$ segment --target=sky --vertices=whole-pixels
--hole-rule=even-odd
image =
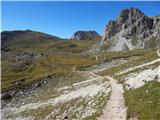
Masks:
[[[79,30],[94,30],[98,32],[98,33],[102,35],[105,27],[109,21],[109,20],[113,20],[117,18],[121,10],[127,8],[134,7],[138,8],[143,11],[146,15],[151,16],[160,15],[160,1],[154,2],[140,1],[142,2],[133,2],[129,1],[125,2],[116,2],[110,1],[96,2],[85,2],[68,2],[62,1],[58,2],[54,1],[19,1],[2,1],[1,8],[2,8],[1,17],[1,26],[2,31],[7,30],[24,30],[28,29],[36,31],[38,31],[50,34],[63,38],[67,38],[71,37],[73,33]]]

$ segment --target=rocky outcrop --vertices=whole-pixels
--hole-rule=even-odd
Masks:
[[[97,32],[93,31],[79,31],[75,32],[71,38],[71,40],[101,40],[101,37]]]
[[[160,21],[159,17],[149,17],[147,16],[137,8],[129,8],[131,9],[126,9],[121,11],[119,16],[118,17],[115,21],[113,20],[109,21],[108,25],[106,27],[102,40],[102,46],[104,46],[108,45],[107,48],[107,50],[112,51],[117,51],[137,49],[141,49],[145,48],[149,46],[152,47],[156,47],[160,46],[159,42],[160,40]],[[147,45],[148,43],[153,45]],[[152,40],[151,41],[151,42],[148,41]]]

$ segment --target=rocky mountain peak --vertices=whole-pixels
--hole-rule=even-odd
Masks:
[[[126,18],[135,16],[139,16],[140,17],[144,15],[144,13],[142,11],[137,8],[131,7],[132,8],[122,10],[120,13],[119,17],[122,18]]]
[[[118,21],[118,24],[122,25],[124,23],[128,20],[133,19],[138,19],[143,16],[144,16],[144,13],[139,10],[138,8],[133,8],[133,7],[129,9],[125,9],[121,11],[117,21]]]
[[[75,32],[71,38],[71,40],[101,40],[101,36],[95,31],[78,31],[76,32]]]
[[[138,9],[139,8],[133,8],[133,7],[129,9],[125,9],[121,11],[117,19],[117,20],[114,21],[114,20],[109,21],[109,22],[106,28],[106,32],[107,36],[106,34],[107,39],[108,39],[114,35],[122,30],[126,29],[135,24],[137,25],[135,26],[139,26],[141,23],[142,22],[147,22],[147,28],[151,28],[152,27],[152,23],[153,21],[148,18],[148,17],[144,15],[145,14]],[[135,27],[133,27],[132,30],[130,30],[133,34],[135,31]]]
[[[160,34],[159,31],[160,28],[158,27],[160,23],[160,21],[158,17],[149,17],[145,15],[142,11],[137,8],[133,8],[133,7],[131,8],[122,10],[119,15],[117,19],[109,21],[107,26],[106,26],[104,34],[102,38],[102,43],[105,41],[109,41],[110,45],[111,45],[110,48],[112,51],[113,46],[118,46],[118,48],[114,47],[115,52],[117,48],[117,51],[125,49],[129,49],[129,50],[137,48],[145,48],[145,46],[149,46],[144,44],[153,43],[154,43],[153,47],[159,46],[158,45],[158,44],[156,45],[157,42],[153,41],[153,38],[156,39],[160,39],[159,35],[157,34]],[[150,43],[149,40],[151,37],[152,39],[152,41]],[[134,44],[134,45],[132,44],[133,42]],[[122,46],[119,46],[120,44]],[[114,41],[114,45],[113,43]],[[118,44],[119,42],[119,45]]]

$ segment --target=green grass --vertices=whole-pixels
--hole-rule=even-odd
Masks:
[[[27,33],[18,35],[7,42],[2,46],[3,48],[8,49],[9,49],[9,53],[2,53],[2,92],[12,90],[19,90],[24,88],[43,79],[44,78],[49,75],[58,77],[65,76],[72,71],[73,67],[75,67],[78,69],[90,66],[94,64],[96,64],[95,58],[87,56],[88,55],[82,55],[81,53],[89,47],[96,43],[98,41],[92,40],[83,40],[79,41],[71,40],[65,40],[55,37],[48,38],[44,38],[42,33],[36,32],[25,32]],[[44,55],[39,57],[39,58],[29,62],[24,60],[21,56],[24,52],[25,53],[43,54]],[[18,81],[18,85],[16,84]]]
[[[46,47],[44,43],[44,49],[42,46],[42,50],[46,51],[44,56],[41,57],[31,62],[27,63],[27,62],[23,63],[23,62],[16,61],[16,55],[13,55],[13,57],[7,59],[7,58],[3,59],[2,62],[2,91],[15,90],[19,90],[24,88],[43,79],[44,78],[49,75],[59,77],[68,75],[72,70],[75,66],[77,69],[81,69],[86,68],[93,65],[101,63],[102,61],[105,62],[110,61],[114,59],[118,59],[122,58],[125,59],[129,59],[132,57],[140,57],[139,59],[130,61],[121,65],[114,67],[113,67],[102,72],[98,74],[104,75],[109,74],[113,74],[120,71],[133,66],[141,64],[145,62],[153,60],[157,58],[156,51],[155,49],[145,50],[139,50],[120,52],[101,53],[97,56],[99,57],[99,61],[96,61],[94,56],[89,55],[85,55],[77,53],[72,53],[75,49],[79,48],[82,50],[80,46],[84,49],[86,49],[88,45],[89,46],[95,42],[83,41],[70,41],[64,42],[61,41],[57,43],[49,43],[50,45]],[[62,51],[63,50],[68,51],[67,55],[63,53],[64,54],[55,53],[55,51],[59,52],[58,50]],[[46,48],[50,49],[52,49],[47,52]],[[15,84],[18,80],[19,85]],[[33,49],[32,52],[38,52]],[[16,50],[12,53],[16,54]],[[70,44],[73,49],[70,49]],[[53,48],[48,47],[53,45]],[[62,50],[59,49],[62,47]],[[30,51],[30,49],[27,50]]]
[[[67,52],[72,53],[80,53],[87,49],[89,47],[96,43],[98,41],[92,40],[94,41],[88,40],[75,41],[73,40],[59,40],[55,38],[56,39],[49,39],[45,41],[47,42],[41,41],[31,40],[28,38],[29,40],[25,39],[27,40],[24,39],[24,41],[17,42],[12,44],[12,46],[8,46],[7,48],[9,48],[11,52],[15,53],[14,54],[20,50],[25,52],[25,51],[40,52],[49,54],[58,53],[69,53]]]
[[[143,86],[137,89],[133,89],[127,90],[124,92],[125,100],[126,105],[128,109],[127,110],[127,117],[128,119],[136,115],[137,118],[138,116],[138,120],[159,120],[160,118],[160,83],[155,81],[153,82],[149,82],[147,83]]]
[[[137,66],[150,61],[154,60],[158,58],[156,51],[157,50],[149,50],[144,52],[142,49],[142,54],[140,50],[138,54],[138,50],[137,52],[137,56],[139,56],[139,58],[137,59],[132,59],[127,62],[117,66],[111,68],[103,71],[98,74],[103,75],[107,75],[114,74],[121,71],[131,67]],[[133,53],[126,53],[127,55],[128,58],[131,54],[134,58],[134,55],[136,58],[136,54],[134,50]],[[126,57],[126,55],[121,55],[121,58]],[[132,54],[134,53],[135,55]],[[130,52],[132,52],[131,50]]]
[[[119,58],[127,59],[131,57],[134,57],[143,56],[152,52],[155,52],[157,50],[155,49],[150,49],[146,50],[138,50],[126,51],[112,52],[101,53],[99,54],[98,55],[99,60],[102,62],[102,61],[105,62],[116,59],[121,59]]]
[[[88,40],[82,40],[78,41],[72,40],[67,40],[69,41],[65,41],[60,43],[55,46],[56,45],[50,45],[49,44],[48,49],[49,51],[53,50],[52,51],[64,52],[67,53],[65,52],[76,53],[80,53],[87,49],[89,47],[96,43],[98,41],[92,40],[94,41]]]
[[[96,64],[95,58],[90,57],[88,56],[84,56],[76,54],[71,54],[69,55],[51,55],[43,58],[39,58],[39,59],[34,61],[30,64],[26,66],[26,69],[22,70],[14,70],[18,68],[17,67],[14,69],[12,67],[12,63],[8,64],[2,63],[3,70],[2,71],[2,91],[15,90],[23,89],[24,88],[43,79],[44,78],[49,75],[59,77],[68,75],[73,69],[75,67],[78,69],[90,66],[94,64]],[[19,85],[14,84],[18,81],[19,81]]]

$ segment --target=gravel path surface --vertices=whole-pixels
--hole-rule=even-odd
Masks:
[[[126,120],[126,108],[125,106],[123,92],[124,92],[123,89],[122,85],[117,83],[115,79],[109,76],[105,76],[106,78],[110,80],[110,82],[112,90],[109,100],[108,100],[106,105],[103,111],[103,115],[97,118],[97,120]]]

